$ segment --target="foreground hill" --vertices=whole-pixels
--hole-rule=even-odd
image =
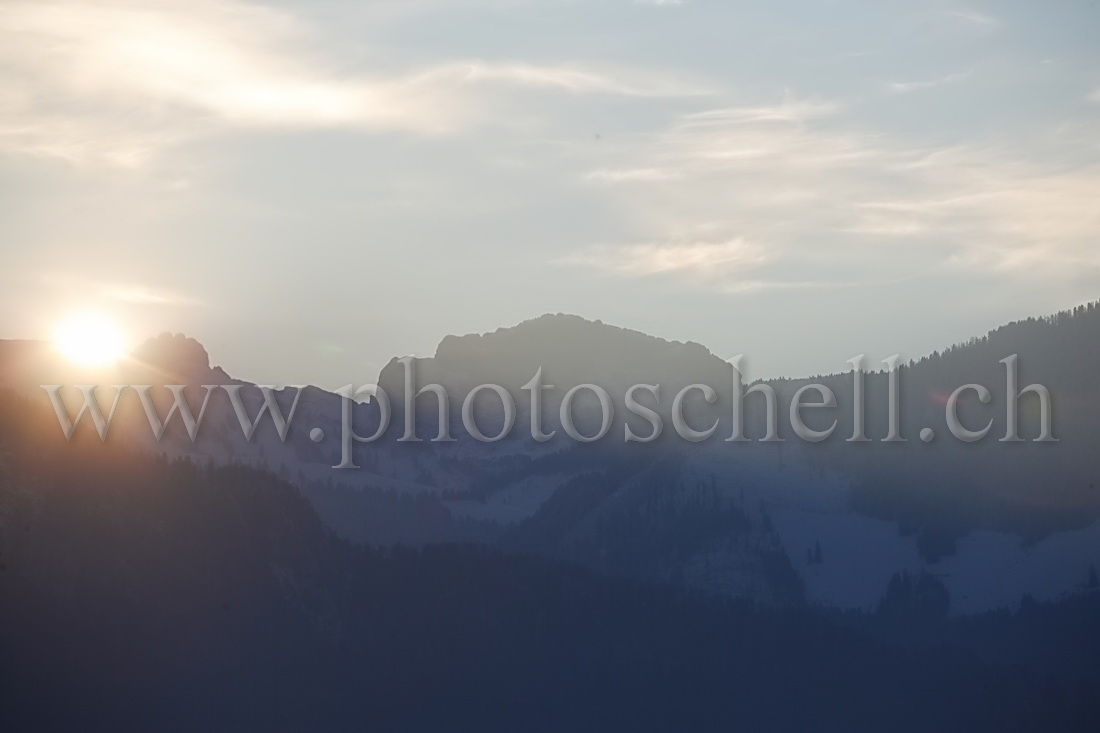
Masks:
[[[1031,603],[1016,613],[945,622],[930,579],[901,579],[877,616],[831,617],[803,610],[766,610],[610,579],[574,566],[460,546],[383,551],[348,544],[326,529],[291,485],[261,471],[137,455],[122,446],[79,438],[67,444],[33,404],[0,392],[0,686],[0,726],[6,730],[497,730],[930,730],[1094,730],[1100,721],[1095,598],[1053,606]]]

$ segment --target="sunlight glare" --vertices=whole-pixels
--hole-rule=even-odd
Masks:
[[[122,331],[117,324],[101,315],[93,313],[81,313],[68,318],[55,331],[55,344],[60,353],[73,362],[85,366],[106,366],[114,363],[125,354],[125,341]]]

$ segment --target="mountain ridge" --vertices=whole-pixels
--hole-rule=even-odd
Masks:
[[[763,402],[754,396],[744,411],[750,444],[727,443],[731,366],[701,345],[667,340],[571,315],[549,314],[488,333],[444,338],[432,358],[414,359],[418,386],[437,381],[449,390],[453,443],[431,443],[436,426],[434,397],[417,400],[419,444],[396,442],[402,427],[403,375],[396,359],[381,376],[395,413],[389,431],[379,442],[352,446],[359,471],[336,471],[341,397],[313,386],[302,390],[298,414],[284,443],[269,420],[262,421],[253,440],[244,440],[224,394],[212,400],[208,433],[193,445],[176,418],[162,443],[153,443],[136,399],[129,400],[122,431],[150,451],[217,464],[242,463],[271,470],[295,483],[329,525],[356,542],[421,544],[447,540],[485,541],[576,561],[608,573],[703,587],[760,600],[799,597],[792,573],[809,586],[811,602],[866,605],[885,591],[891,572],[954,569],[958,573],[1003,573],[1006,581],[972,608],[1015,601],[1028,588],[1044,598],[1073,587],[1091,563],[1100,563],[1100,545],[1091,533],[1100,514],[1100,473],[1091,446],[1100,394],[1091,376],[1100,366],[1100,311],[1093,302],[1058,315],[1007,324],[979,338],[911,362],[901,369],[902,431],[909,443],[884,444],[886,375],[877,371],[866,376],[869,444],[849,444],[852,415],[841,405],[836,433],[829,441],[810,445],[793,439],[785,415],[795,391],[811,381],[828,385],[842,398],[851,387],[851,374],[764,381],[779,395],[781,443],[760,443]],[[574,445],[561,436],[543,445],[523,438],[527,422],[517,419],[516,438],[487,446],[461,434],[461,400],[472,387],[497,380],[515,396],[520,416],[527,409],[521,388],[539,365],[559,398],[564,389],[609,373],[616,414],[630,420],[622,404],[624,384],[661,382],[667,441],[653,445],[623,444],[621,428],[595,445]],[[1055,397],[1055,431],[1060,444],[1000,443],[1004,415],[994,412],[995,434],[982,444],[953,443],[942,424],[944,394],[973,379],[1003,392],[1002,350],[1020,351],[1021,387],[1034,378],[1047,381]],[[187,384],[239,384],[250,416],[261,407],[258,392],[211,364],[204,346],[182,335],[165,334],[141,346],[142,381],[183,377]],[[692,404],[694,422],[721,421],[719,434],[699,445],[676,440],[666,417],[673,388],[698,382],[712,384],[719,398],[716,405]],[[859,543],[883,542],[883,533],[896,535],[894,560],[872,573],[854,564],[840,573],[839,560],[802,564],[802,558],[825,538],[825,557],[859,557]],[[998,568],[1016,555],[1009,537],[1027,543],[1021,561],[1034,566],[1029,576]],[[365,435],[378,417],[376,403],[352,407],[356,430]],[[988,408],[973,402],[960,411],[968,425],[986,417],[982,410],[1004,411],[1000,393]],[[0,345],[0,376],[6,375],[5,353],[49,350],[45,344]],[[928,447],[915,438],[925,425],[936,425],[937,442]],[[1034,438],[1034,418],[1022,401],[1023,435]],[[592,405],[577,401],[578,428],[593,416]],[[487,433],[495,416],[491,407],[475,412]],[[545,407],[549,429],[556,420],[557,405],[551,396]],[[837,596],[830,589],[856,583],[859,594]],[[276,395],[286,411],[294,389]],[[329,437],[320,444],[310,438],[315,427]],[[670,469],[649,461],[667,454]],[[36,383],[27,390],[44,398]]]

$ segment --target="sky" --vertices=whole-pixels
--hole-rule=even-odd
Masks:
[[[365,384],[394,355],[431,355],[443,335],[493,331],[545,313],[570,312],[674,340],[701,342],[724,359],[743,352],[750,377],[842,372],[853,355],[917,357],[1019,318],[1062,310],[1100,296],[1100,3],[1081,2],[709,2],[705,0],[497,0],[82,2],[3,0],[0,20],[0,338],[47,338],[70,313],[93,309],[116,320],[134,342],[167,330],[192,335],[235,377],[266,383]]]

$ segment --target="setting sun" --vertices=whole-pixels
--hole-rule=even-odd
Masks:
[[[55,344],[60,353],[73,362],[86,366],[107,366],[121,358],[125,352],[125,340],[122,331],[116,323],[98,314],[82,313],[71,317],[62,323],[55,332]]]

